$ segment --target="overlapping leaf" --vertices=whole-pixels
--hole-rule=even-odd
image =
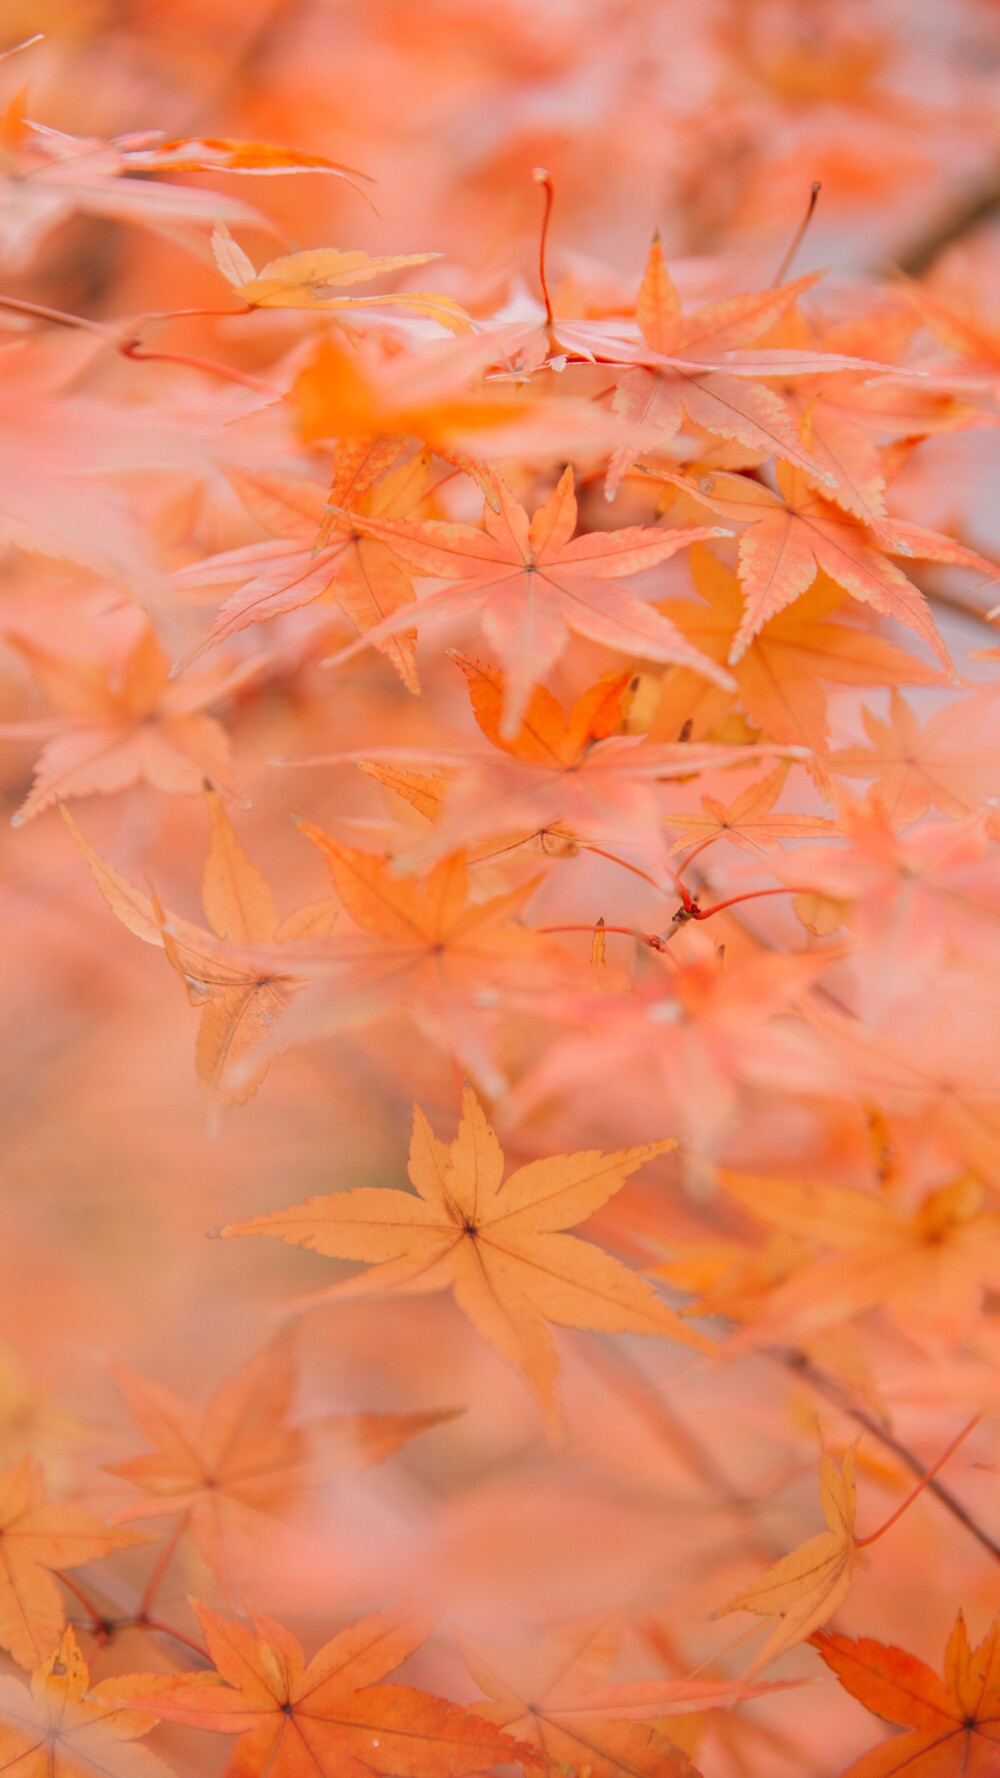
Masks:
[[[285,967],[278,946],[331,931],[339,906],[333,898],[305,905],[279,923],[270,886],[240,845],[220,798],[210,791],[207,798],[211,834],[203,874],[202,897],[210,932],[164,910],[156,900],[134,887],[89,845],[65,808],[62,813],[107,905],[127,929],[145,942],[161,947],[202,1014],[195,1046],[196,1071],[209,1100],[217,1108],[247,1101],[267,1073],[267,1055],[256,1054],[254,1064],[242,1078],[234,1081],[233,1070],[255,1052],[283,1014],[290,990],[301,977],[291,962]],[[240,948],[256,944],[270,949],[266,961],[241,959]]]
[[[32,1670],[46,1660],[57,1646],[65,1623],[64,1604],[52,1571],[82,1566],[146,1538],[136,1534],[105,1527],[91,1512],[70,1503],[47,1500],[43,1477],[29,1457],[0,1476],[0,1643],[22,1667]]]
[[[946,1647],[944,1680],[908,1651],[864,1638],[857,1641],[829,1633],[816,1634],[813,1644],[847,1691],[877,1716],[908,1731],[882,1742],[851,1765],[844,1778],[968,1778],[989,1778],[1000,1758],[1000,1622],[995,1619],[980,1645],[971,1647],[961,1610]]]
[[[430,615],[457,616],[481,610],[485,635],[505,674],[506,700],[500,731],[509,740],[518,730],[534,687],[561,656],[571,630],[618,652],[693,665],[716,684],[729,685],[728,674],[692,650],[671,623],[634,594],[608,583],[658,565],[692,542],[713,534],[711,528],[671,531],[636,526],[615,532],[588,532],[574,538],[578,513],[571,466],[531,520],[503,483],[498,482],[499,513],[486,502],[483,530],[446,521],[404,522],[352,516],[358,530],[381,541],[418,571],[454,585],[420,601],[416,614],[398,614],[375,627],[365,640],[375,643]],[[335,660],[347,660],[363,643],[342,651]]]
[[[12,1677],[0,1677],[0,1767],[22,1778],[170,1778],[170,1769],[147,1748],[134,1744],[153,1727],[148,1714],[134,1713],[128,1705],[152,1687],[154,1680],[113,1678],[91,1686],[89,1670],[81,1655],[72,1629],[67,1628],[58,1647],[33,1671],[30,1688]]]
[[[307,1665],[296,1637],[270,1618],[254,1612],[250,1624],[230,1622],[204,1605],[195,1605],[216,1672],[191,1676],[142,1677],[141,1707],[159,1718],[238,1737],[227,1768],[232,1778],[296,1778],[308,1771],[320,1778],[366,1778],[372,1771],[395,1778],[460,1778],[520,1759],[537,1764],[536,1754],[470,1711],[408,1686],[378,1684],[422,1644],[434,1623],[427,1613],[403,1607],[363,1619],[328,1642]]]
[[[287,1336],[255,1356],[221,1387],[202,1416],[195,1413],[175,1393],[118,1365],[114,1373],[136,1425],[156,1451],[108,1466],[109,1472],[143,1490],[147,1498],[132,1501],[116,1515],[119,1523],[171,1516],[190,1529],[203,1557],[222,1586],[233,1595],[248,1568],[261,1527],[260,1515],[281,1516],[303,1492],[336,1472],[356,1472],[384,1460],[409,1439],[451,1417],[449,1411],[395,1414],[356,1413],[291,1424],[295,1375],[294,1351]]]

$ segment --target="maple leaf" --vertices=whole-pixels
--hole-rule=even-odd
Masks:
[[[151,1686],[152,1681],[111,1678],[91,1687],[89,1669],[80,1652],[72,1629],[67,1627],[57,1648],[33,1672],[29,1689],[12,1677],[0,1677],[0,1769],[17,1774],[17,1778],[170,1778],[169,1768],[147,1748],[134,1746],[135,1739],[148,1733],[152,1725],[148,1714],[138,1714],[126,1706]],[[127,1699],[125,1707],[109,1699]]]
[[[194,1052],[198,1078],[214,1108],[247,1102],[267,1073],[268,1056],[256,1056],[256,1066],[236,1083],[231,1074],[237,1064],[253,1052],[284,1011],[290,990],[301,977],[290,967],[282,969],[279,945],[331,930],[339,907],[331,898],[304,906],[279,923],[270,886],[240,845],[219,796],[210,790],[206,796],[211,835],[203,873],[202,897],[210,932],[163,910],[156,899],[135,888],[90,846],[65,808],[62,814],[107,905],[127,929],[145,942],[160,947],[186,987],[190,1001],[202,1011]],[[275,948],[269,962],[243,963],[235,947],[254,943]]]
[[[308,479],[285,472],[231,472],[230,478],[252,512],[283,541],[253,545],[216,555],[175,573],[172,584],[181,589],[248,579],[225,602],[203,638],[185,654],[173,671],[183,670],[211,646],[248,627],[318,601],[333,599],[362,633],[415,598],[411,578],[386,545],[328,517],[328,501],[356,503],[363,513],[394,519],[406,517],[421,500],[427,488],[429,456],[423,453],[377,479],[402,449],[402,438],[348,440],[339,447],[330,492]],[[409,690],[418,691],[412,635],[405,633],[380,644]]]
[[[821,1504],[828,1528],[779,1560],[760,1581],[712,1614],[718,1618],[740,1609],[778,1620],[747,1670],[748,1678],[821,1627],[845,1599],[849,1591],[856,1552],[854,1529],[856,1506],[854,1444],[845,1453],[840,1472],[827,1452],[821,1458],[819,1479]]]
[[[239,1737],[226,1770],[234,1778],[296,1778],[308,1771],[320,1778],[367,1778],[373,1772],[396,1778],[458,1778],[490,1770],[496,1762],[541,1764],[534,1750],[511,1739],[474,1712],[408,1686],[377,1684],[422,1645],[434,1623],[426,1613],[404,1607],[367,1617],[334,1637],[306,1665],[300,1644],[286,1629],[261,1613],[251,1613],[252,1625],[228,1621],[199,1602],[193,1601],[217,1673],[191,1676],[142,1676],[141,1707],[161,1719]]]
[[[995,321],[965,295],[935,291],[908,281],[897,285],[895,293],[915,311],[923,323],[948,347],[993,381],[1000,367],[1000,332]]]
[[[634,526],[610,533],[592,532],[575,537],[577,512],[571,465],[531,520],[498,477],[499,513],[484,505],[484,530],[447,521],[388,521],[350,515],[357,529],[386,543],[412,567],[454,585],[420,601],[416,614],[400,613],[376,626],[365,638],[331,658],[336,662],[348,659],[361,648],[430,615],[458,616],[481,608],[483,629],[505,673],[506,701],[500,732],[509,740],[518,730],[534,686],[562,655],[571,630],[614,650],[650,659],[696,665],[705,676],[724,686],[731,683],[725,671],[691,649],[671,623],[632,593],[606,583],[656,566],[689,544],[714,533],[710,528],[670,531]]]
[[[789,767],[785,763],[763,778],[748,785],[728,806],[708,794],[701,796],[701,813],[672,811],[661,818],[669,828],[678,827],[684,830],[670,847],[671,855],[696,843],[700,852],[712,841],[723,838],[751,854],[766,855],[784,838],[804,838],[828,835],[837,832],[837,825],[828,819],[792,813],[774,813],[774,807],[783,789]]]
[[[963,1778],[987,1778],[1000,1762],[1000,1695],[997,1676],[1000,1657],[1000,1618],[995,1619],[980,1645],[971,1648],[963,1616],[960,1610],[946,1647],[943,1681],[919,1659],[903,1649],[865,1638],[854,1641],[840,1635],[820,1631],[810,1640],[844,1688],[871,1712],[909,1731],[882,1742],[851,1765],[843,1778]]]
[[[808,591],[792,606],[766,621],[731,668],[739,694],[723,692],[691,668],[671,667],[664,676],[649,726],[652,739],[674,741],[689,722],[691,739],[705,738],[737,699],[752,723],[778,742],[804,745],[823,754],[828,742],[827,704],[822,681],[853,685],[939,683],[940,673],[881,637],[846,622],[829,620],[845,602],[845,594],[821,571]],[[695,545],[689,557],[695,587],[703,604],[680,598],[662,602],[663,611],[691,643],[721,664],[729,660],[745,609],[737,575],[704,546]]]
[[[782,1339],[792,1329],[805,1336],[826,1325],[880,1306],[904,1326],[948,1340],[959,1339],[978,1309],[984,1288],[1000,1288],[1000,1213],[986,1209],[983,1185],[969,1174],[927,1195],[912,1209],[873,1193],[810,1182],[744,1175],[720,1168],[717,1181],[757,1222],[811,1245],[817,1256],[786,1282],[777,1283],[755,1317],[752,1333],[739,1336],[736,1345]]]
[[[970,401],[961,402],[934,377],[893,372],[919,325],[916,315],[884,307],[824,326],[813,318],[807,323],[800,309],[785,313],[772,337],[783,345],[816,348],[876,361],[883,374],[873,374],[877,363],[869,363],[866,374],[845,370],[820,377],[799,377],[783,391],[814,461],[834,477],[835,486],[823,483],[827,496],[866,525],[876,525],[886,516],[884,459],[879,446],[886,438],[912,440],[983,423],[983,412]]]
[[[38,723],[0,725],[0,737],[17,738],[56,728],[36,762],[32,789],[11,821],[18,827],[61,799],[94,794],[111,794],[142,781],[167,794],[197,794],[206,782],[240,796],[232,774],[231,745],[223,725],[205,710],[259,676],[263,663],[259,659],[170,682],[168,660],[152,626],[142,619],[138,636],[126,642],[120,674],[84,658],[64,658],[25,636],[9,632],[8,637],[60,715]]]
[[[387,762],[387,756],[397,758],[397,749],[378,750],[379,759],[356,756],[322,756],[296,764],[342,763],[346,759],[357,764],[360,770],[407,803],[429,822],[438,823],[444,819],[449,806],[449,794],[460,779],[447,767],[436,773],[420,773]],[[578,850],[577,840],[557,822],[540,828],[536,826],[497,835],[462,848],[468,865],[495,860],[522,848],[541,852],[545,857],[570,855]],[[423,855],[419,841],[394,858],[394,867],[409,871]],[[398,757],[416,756],[439,763],[442,755],[431,750],[399,749]],[[436,856],[436,848],[426,856]]]
[[[947,671],[952,671],[950,658],[923,594],[887,557],[891,555],[953,563],[979,570],[992,580],[997,572],[985,558],[942,535],[893,517],[875,529],[842,512],[810,487],[808,477],[797,468],[779,464],[776,470],[778,493],[745,477],[715,471],[686,486],[703,506],[732,522],[748,526],[740,538],[738,572],[746,608],[730,649],[730,663],[737,661],[766,622],[809,590],[820,569],[851,596],[912,629],[929,645]],[[663,479],[684,485],[683,478],[659,471]]]
[[[838,369],[851,362],[816,352],[799,353],[770,350],[748,353],[737,350],[768,332],[780,316],[817,277],[813,273],[776,289],[709,304],[685,317],[657,236],[653,241],[637,301],[637,319],[647,349],[634,348],[626,355],[641,367],[626,373],[616,392],[613,406],[630,438],[613,456],[606,491],[612,497],[626,468],[643,450],[667,444],[679,431],[685,419],[704,430],[755,451],[799,464],[824,482],[833,479],[808,453],[785,405],[778,395],[754,378]]]
[[[355,184],[359,179],[369,181],[371,177],[358,169],[317,153],[294,150],[271,142],[219,137],[189,137],[158,142],[154,147],[128,148],[124,157],[130,170],[180,172],[213,170],[259,176],[310,173],[331,173]]]
[[[662,1279],[696,1300],[684,1312],[708,1316],[721,1315],[738,1322],[747,1322],[766,1310],[772,1292],[811,1260],[814,1248],[781,1231],[763,1245],[753,1247],[734,1240],[682,1240],[659,1236],[669,1248],[671,1258],[649,1268],[649,1275]]]
[[[503,675],[496,669],[453,650],[447,653],[465,676],[476,721],[489,740],[510,756],[559,771],[576,767],[594,742],[618,731],[624,719],[624,701],[632,677],[629,672],[605,674],[577,700],[568,716],[544,686],[534,688],[519,732],[509,742],[500,735],[504,698]],[[380,750],[378,759],[359,760],[360,768],[406,799],[438,828],[432,841],[402,852],[398,864],[405,870],[463,845],[471,856],[492,856],[497,848],[512,849],[539,839],[545,851],[576,847],[576,839],[559,819],[529,823],[477,848],[470,846],[475,815],[495,833],[497,821],[503,822],[502,811],[496,818],[483,805],[483,791],[476,779],[476,763],[464,749],[455,762],[469,768],[457,778],[450,766],[432,779],[384,764],[388,750]],[[443,756],[426,754],[437,763]],[[462,810],[456,819],[456,803]]]
[[[696,950],[677,967],[669,968],[660,954],[642,953],[645,966],[634,985],[603,994],[549,993],[545,1003],[546,1016],[574,1027],[569,1034],[551,1045],[511,1092],[507,1110],[518,1116],[555,1094],[590,1092],[610,1077],[638,1081],[668,1107],[684,1141],[698,1155],[709,1157],[723,1141],[745,1086],[777,1086],[785,1092],[830,1087],[829,1061],[818,1046],[811,1045],[805,1025],[787,1016],[827,963],[821,953],[794,956],[752,955],[731,963]]]
[[[978,810],[995,794],[1000,761],[1000,744],[988,738],[995,704],[992,688],[933,713],[923,725],[897,689],[892,688],[888,723],[864,708],[861,715],[870,745],[842,748],[829,755],[830,770],[847,776],[873,779],[869,795],[878,800],[894,827],[904,827],[922,818],[932,806],[957,820]]]
[[[453,1417],[452,1410],[394,1414],[354,1413],[289,1425],[295,1379],[294,1350],[286,1336],[257,1354],[220,1388],[201,1417],[188,1408],[174,1393],[117,1364],[112,1369],[133,1419],[157,1452],[105,1466],[108,1472],[142,1489],[150,1497],[130,1502],[115,1516],[118,1523],[175,1515],[190,1531],[209,1568],[231,1597],[236,1595],[236,1577],[246,1569],[261,1528],[259,1515],[280,1516],[302,1492],[335,1471],[355,1473],[382,1462],[411,1438]]]
[[[694,1770],[679,1740],[686,1732],[680,1715],[723,1707],[762,1694],[783,1683],[705,1680],[650,1680],[605,1684],[617,1654],[620,1626],[618,1613],[607,1612],[558,1625],[546,1634],[528,1655],[505,1655],[460,1635],[459,1642],[470,1673],[490,1701],[472,1707],[510,1734],[535,1747],[552,1762],[600,1778],[690,1778]]]
[[[1000,1085],[996,1073],[992,1018],[970,995],[966,1006],[950,1003],[916,1029],[908,1019],[905,1037],[879,1030],[814,1000],[801,1009],[821,1038],[830,1060],[854,1086],[864,1101],[911,1120],[924,1141],[939,1147],[954,1164],[979,1169],[988,1180],[1000,1176]]]
[[[293,382],[291,396],[304,442],[402,434],[416,437],[477,480],[486,498],[497,508],[496,474],[484,453],[515,455],[533,444],[578,449],[581,431],[600,449],[608,428],[591,404],[567,401],[555,417],[544,402],[481,385],[484,372],[495,357],[496,347],[491,337],[475,336],[417,353],[387,356],[369,339],[353,352],[330,339],[323,339]]]
[[[653,870],[662,867],[663,853],[657,785],[670,779],[688,777],[708,768],[738,765],[774,753],[774,748],[681,743],[649,744],[640,736],[614,735],[610,730],[623,719],[622,698],[631,681],[631,674],[606,675],[578,699],[567,716],[547,688],[535,687],[519,730],[508,740],[501,731],[506,681],[502,671],[453,651],[451,655],[467,678],[479,727],[506,758],[452,750],[391,748],[368,752],[361,764],[374,771],[384,761],[440,764],[449,775],[441,779],[441,793],[430,817],[435,823],[432,835],[402,849],[395,863],[400,870],[417,869],[460,847],[492,834],[497,851],[540,839],[546,852],[575,845],[627,846]],[[338,763],[354,754],[312,758],[311,764]]]
[[[844,847],[809,847],[776,863],[775,872],[788,886],[802,889],[792,905],[801,913],[810,894],[819,897],[821,919],[824,907],[836,928],[847,921],[865,959],[869,991],[880,980],[904,988],[919,960],[932,965],[944,956],[965,955],[977,961],[996,959],[999,934],[996,912],[1000,878],[1000,862],[989,840],[996,817],[987,811],[952,822],[933,822],[902,836],[878,799],[859,804],[842,792],[838,799]]]
[[[416,1106],[408,1174],[417,1196],[398,1191],[362,1188],[335,1194],[223,1229],[223,1235],[263,1234],[334,1257],[363,1260],[374,1268],[321,1292],[320,1300],[352,1300],[396,1292],[423,1294],[449,1288],[478,1331],[524,1374],[537,1396],[552,1436],[559,1437],[556,1348],[545,1321],[564,1326],[668,1336],[703,1352],[712,1348],[664,1305],[653,1289],[605,1251],[560,1232],[581,1222],[617,1193],[634,1170],[676,1145],[671,1139],[608,1155],[590,1151],[536,1161],[517,1170],[504,1184],[501,1148],[472,1090],[465,1088],[458,1134],[450,1146],[438,1140]]]
[[[269,226],[259,212],[238,199],[210,191],[174,186],[129,174],[148,170],[135,161],[136,150],[127,138],[109,141],[98,137],[77,137],[22,117],[13,119],[8,111],[5,135],[6,164],[0,179],[0,250],[11,271],[28,265],[42,239],[66,217],[78,213],[141,225],[157,230],[195,226],[200,228],[223,221]]]
[[[0,418],[0,543],[61,561],[74,562],[116,584],[133,597],[153,598],[161,585],[150,541],[104,464],[139,452],[135,410],[126,415],[119,404],[78,390],[81,373],[93,363],[102,341],[78,335],[70,339],[22,338],[0,346],[0,383],[4,392]]]
[[[345,287],[439,257],[434,253],[374,257],[362,251],[312,249],[273,259],[257,273],[247,255],[240,249],[222,222],[213,231],[213,248],[219,270],[248,308],[299,308],[338,311],[391,307],[402,308],[437,321],[452,331],[466,332],[472,325],[459,305],[447,297],[421,292],[400,292],[387,295],[348,297],[335,294]]]
[[[132,1544],[147,1541],[144,1536],[105,1527],[91,1513],[70,1503],[46,1501],[42,1475],[29,1457],[0,1475],[0,1644],[28,1671],[46,1660],[58,1643],[66,1620],[62,1599],[51,1571],[79,1567]]]
[[[493,1035],[501,1008],[516,988],[530,988],[541,995],[568,976],[574,960],[558,946],[515,921],[537,887],[537,878],[487,899],[477,899],[470,888],[466,853],[451,853],[422,880],[397,875],[390,859],[348,846],[309,822],[299,822],[300,831],[317,845],[326,860],[337,895],[358,930],[289,946],[289,967],[310,982],[287,1013],[280,1033],[282,1043],[300,1042],[369,1022],[403,1008],[432,1040],[467,1062],[474,1074],[504,1090],[493,1056]],[[271,968],[274,952],[245,948],[234,955],[249,967]],[[249,1071],[257,1064],[252,1052],[241,1066]]]
[[[93,1435],[82,1419],[76,1417],[45,1389],[40,1387],[11,1351],[0,1344],[0,1461],[5,1467],[25,1456],[32,1456],[46,1464],[59,1457],[70,1447],[88,1444]]]

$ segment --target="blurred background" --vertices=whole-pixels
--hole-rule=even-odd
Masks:
[[[833,304],[901,271],[961,293],[996,324],[1000,191],[1000,4],[981,0],[419,0],[3,0],[0,51],[44,35],[0,64],[0,291],[98,321],[224,301],[204,230],[161,207],[122,215],[101,184],[100,142],[135,136],[257,138],[332,157],[373,175],[373,208],[343,180],[183,173],[170,189],[218,194],[254,262],[309,245],[441,254],[413,283],[445,292],[481,316],[536,297],[540,197],[530,169],[548,167],[555,190],[549,272],[598,316],[630,302],[657,227],[682,288],[716,295],[770,282],[801,219],[813,180],[823,191],[797,269],[830,266]],[[196,1405],[275,1333],[280,1306],[332,1275],[314,1256],[263,1242],[210,1242],[208,1230],[343,1185],[400,1183],[414,1096],[446,1136],[456,1117],[452,1066],[400,1019],[280,1057],[254,1099],[211,1120],[191,1062],[197,1018],[161,952],[125,933],[102,902],[53,808],[22,829],[1,828],[0,1462],[39,1452],[54,1483],[105,1512],[127,1497],[98,1467],[140,1450],[107,1368],[114,1357],[171,1386]],[[448,1299],[323,1310],[301,1326],[299,1413],[462,1407],[461,1419],[423,1435],[373,1474],[325,1487],[259,1550],[254,1599],[315,1640],[408,1583],[435,1586],[464,1623],[489,1631],[627,1602],[668,1636],[680,1671],[722,1644],[687,1634],[748,1572],[737,1502],[751,1494],[762,1541],[789,1545],[816,1525],[814,1403],[754,1360],[739,1391],[671,1350],[635,1350],[622,1372],[568,1336],[563,1344],[572,1449],[554,1459],[519,1381],[468,1330]],[[0,428],[0,472],[60,513],[62,468],[122,471],[130,520],[161,570],[246,540],[225,470],[270,457],[268,429],[242,425],[254,397],[190,374],[101,361],[99,340],[53,329],[14,373]],[[367,781],[275,769],[269,761],[419,734],[413,704],[368,657],[334,680],[316,670],[314,646],[226,699],[238,836],[272,883],[281,915],[328,892],[321,860],[287,821],[299,811],[376,850],[410,817]],[[9,525],[1,588],[0,787],[10,815],[26,796],[40,735],[51,714],[22,639],[120,667],[135,625],[107,575],[18,549],[20,520]],[[140,787],[74,805],[87,839],[145,892],[194,921],[208,829],[201,800]],[[702,1749],[710,1774],[835,1772],[871,1735],[860,1711],[824,1688],[757,1713],[754,1733]],[[948,1564],[940,1596],[921,1557],[922,1507],[898,1530],[891,1597],[862,1574],[851,1607],[868,1634],[905,1634],[917,1599],[932,1657],[959,1598],[985,1607],[991,1581],[949,1526],[933,1521]],[[899,482],[897,508],[987,551],[1000,547],[991,431],[935,439]],[[174,322],[170,350],[206,352],[260,374],[299,349],[300,321],[281,312],[234,323]],[[632,1109],[589,1102],[509,1133],[509,1156],[621,1141]],[[91,144],[27,189],[23,118]],[[428,662],[428,693],[445,723],[465,708],[452,669]],[[196,1554],[184,1550],[164,1608],[182,1612],[185,1587],[213,1594]],[[421,1676],[467,1697],[456,1654],[443,1644]],[[177,1734],[179,1770],[216,1770],[215,1752]],[[815,1134],[808,1141],[856,1168],[863,1138]],[[595,864],[579,893],[588,906],[622,887]],[[932,1442],[942,1403],[916,1400],[911,1427]],[[0,316],[0,353],[28,339],[17,314]],[[156,616],[166,654],[176,651],[176,611]],[[120,527],[93,546],[127,552],[133,535]],[[143,1563],[131,1555],[116,1572],[124,1597]],[[531,1053],[531,1032],[513,1030],[510,1058]],[[657,1663],[632,1629],[637,1672]],[[711,1452],[709,1484],[691,1450]],[[641,1230],[643,1184],[629,1198]],[[972,1480],[987,1504],[995,1478]]]

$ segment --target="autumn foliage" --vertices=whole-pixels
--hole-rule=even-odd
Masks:
[[[4,1189],[0,1198],[0,1773],[27,1778],[439,1778],[992,1778],[1000,1772],[1000,635],[1000,323],[1000,9],[995,0],[633,0],[425,0],[14,1],[0,11],[0,782],[2,792]]]

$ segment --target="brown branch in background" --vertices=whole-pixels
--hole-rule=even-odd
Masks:
[[[945,250],[977,227],[995,217],[1000,211],[1000,170],[993,170],[978,188],[972,190],[901,254],[896,257],[892,268],[912,277],[921,276]]]
[[[989,615],[990,607],[980,606],[973,600],[958,593],[938,588],[920,587],[930,604],[939,606],[954,613],[984,625],[995,632],[994,622]],[[911,574],[910,579],[917,578]]]
[[[815,1390],[890,1451],[916,1475],[922,1478],[927,1475],[927,1465],[865,1409],[855,1403],[835,1379],[828,1376],[801,1351],[794,1348],[765,1348],[765,1354]],[[926,1483],[925,1491],[934,1496],[980,1544],[996,1562],[1000,1563],[1000,1544],[994,1541],[958,1498],[933,1475]]]

